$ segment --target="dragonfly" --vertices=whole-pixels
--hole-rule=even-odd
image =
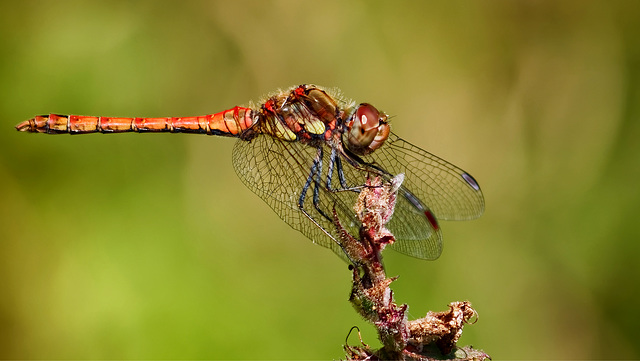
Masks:
[[[399,188],[394,213],[387,226],[396,239],[391,248],[403,254],[426,260],[436,260],[442,253],[442,232],[438,220],[468,220],[478,218],[484,212],[484,198],[478,182],[464,170],[404,140],[391,131],[388,115],[368,103],[357,103],[343,97],[339,91],[308,84],[304,84],[270,94],[257,106],[238,106],[213,114],[189,117],[133,118],[49,114],[34,117],[17,125],[17,131],[53,134],[68,134],[146,132],[194,133],[238,138],[232,151],[232,163],[237,174],[244,184],[268,204],[282,220],[317,244],[330,249],[349,263],[335,221],[336,217],[349,234],[357,235],[361,225],[353,209],[360,191],[368,179],[376,176],[389,183],[397,174],[404,174],[404,181]]]

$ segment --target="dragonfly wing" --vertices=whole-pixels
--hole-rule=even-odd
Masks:
[[[438,258],[442,252],[442,234],[436,222],[431,218],[427,217],[425,213],[417,209],[402,193],[407,188],[401,187],[397,199],[393,216],[387,225],[388,229],[394,234],[396,241],[390,248],[403,254],[422,259],[430,260],[434,260]]]
[[[364,161],[382,169],[393,176],[402,173],[406,176],[399,191],[398,198],[393,217],[387,226],[397,239],[392,248],[401,253],[421,259],[433,260],[439,257],[442,251],[442,234],[436,219],[449,220],[467,220],[479,217],[484,209],[484,198],[476,181],[467,172],[436,156],[400,138],[392,133],[383,146],[368,156],[363,157]]]
[[[278,216],[293,228],[299,231],[316,243],[333,251],[346,261],[349,261],[339,245],[340,240],[336,227],[333,222],[322,214],[332,217],[334,208],[343,227],[352,235],[357,235],[360,224],[351,208],[355,205],[358,194],[354,192],[332,192],[327,189],[326,179],[328,171],[331,150],[328,146],[324,146],[322,154],[320,182],[309,185],[303,204],[303,208],[311,218],[304,214],[297,205],[318,154],[318,149],[298,142],[288,142],[266,135],[259,135],[250,141],[238,140],[233,151],[233,164],[238,175],[246,186],[266,202]],[[317,188],[316,201],[314,205],[314,192]],[[365,180],[360,180],[359,184],[363,184]]]
[[[484,212],[484,198],[479,186],[470,174],[450,163],[400,138],[392,133],[383,146],[364,159],[372,162],[393,175],[404,173],[405,179],[403,186],[419,199],[441,220],[466,220],[478,218]]]
[[[391,176],[404,173],[405,179],[400,190],[394,214],[388,226],[398,241],[391,247],[404,254],[423,259],[437,259],[442,251],[442,234],[429,209],[440,219],[470,219],[480,215],[484,206],[481,190],[474,188],[475,182],[466,172],[392,134],[384,146],[363,160],[383,169],[388,173],[381,173],[371,167],[353,167],[346,160],[342,161],[342,172],[345,184],[341,185],[337,170],[338,165],[334,163],[334,171],[329,175],[331,147],[323,145],[321,162],[315,164],[322,166],[318,181],[308,186],[303,206],[309,217],[300,210],[298,202],[319,154],[318,149],[299,142],[288,142],[266,135],[259,135],[250,141],[239,140],[234,147],[233,163],[237,173],[245,185],[261,198],[288,224],[321,246],[331,249],[343,259],[348,261],[339,244],[340,240],[335,224],[324,215],[332,216],[334,209],[343,227],[352,235],[358,236],[360,224],[353,209],[358,197],[358,192],[335,189],[363,186],[368,176],[380,175],[388,181]],[[332,176],[332,189],[327,189],[327,178]],[[419,209],[411,198],[417,199],[425,209]]]

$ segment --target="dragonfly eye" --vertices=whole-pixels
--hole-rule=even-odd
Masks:
[[[365,155],[370,153],[382,146],[388,137],[390,130],[389,126],[386,121],[387,117],[384,113],[380,112],[370,104],[364,103],[359,105],[351,120],[347,124],[347,128],[345,133],[346,139],[345,143],[349,150],[359,155]]]

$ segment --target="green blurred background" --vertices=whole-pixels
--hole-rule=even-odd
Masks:
[[[437,262],[421,261],[390,252],[385,255],[388,274],[402,276],[393,286],[398,300],[409,304],[412,319],[430,310],[443,310],[450,301],[470,300],[481,315],[478,323],[467,327],[460,342],[482,348],[496,359],[640,359],[638,324],[640,169],[640,1],[507,1],[478,2],[327,1],[38,1],[4,2],[0,6],[0,125],[0,358],[38,359],[329,359],[344,356],[341,347],[351,326],[360,325],[365,342],[377,346],[376,333],[349,306],[350,273],[343,262],[286,225],[236,178],[230,161],[234,140],[188,134],[52,136],[17,133],[14,124],[41,113],[123,116],[179,116],[206,114],[255,101],[274,90],[308,82],[341,89],[347,97],[374,104],[393,116],[393,129],[406,139],[466,169],[479,180],[486,198],[486,213],[479,221],[442,223],[446,248]]]

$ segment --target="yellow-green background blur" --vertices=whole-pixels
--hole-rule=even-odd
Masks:
[[[232,139],[174,134],[54,136],[18,133],[13,125],[40,113],[118,116],[179,116],[207,114],[254,101],[277,89],[308,82],[341,89],[348,98],[371,103],[393,116],[392,128],[406,139],[462,167],[476,177],[485,192],[486,212],[479,221],[442,223],[445,251],[435,263],[385,252],[388,275],[401,275],[393,285],[398,302],[408,303],[412,319],[430,310],[444,310],[449,302],[469,299],[480,314],[479,322],[466,328],[460,342],[482,348],[496,359],[640,358],[639,316],[640,230],[640,1],[446,1],[438,2],[370,1],[147,1],[37,1],[3,2],[0,6],[0,358],[63,359],[327,359],[342,357],[341,347],[351,326],[359,325],[366,343],[378,345],[373,328],[360,319],[347,301],[351,276],[342,260],[291,229],[237,179],[231,164]]]

